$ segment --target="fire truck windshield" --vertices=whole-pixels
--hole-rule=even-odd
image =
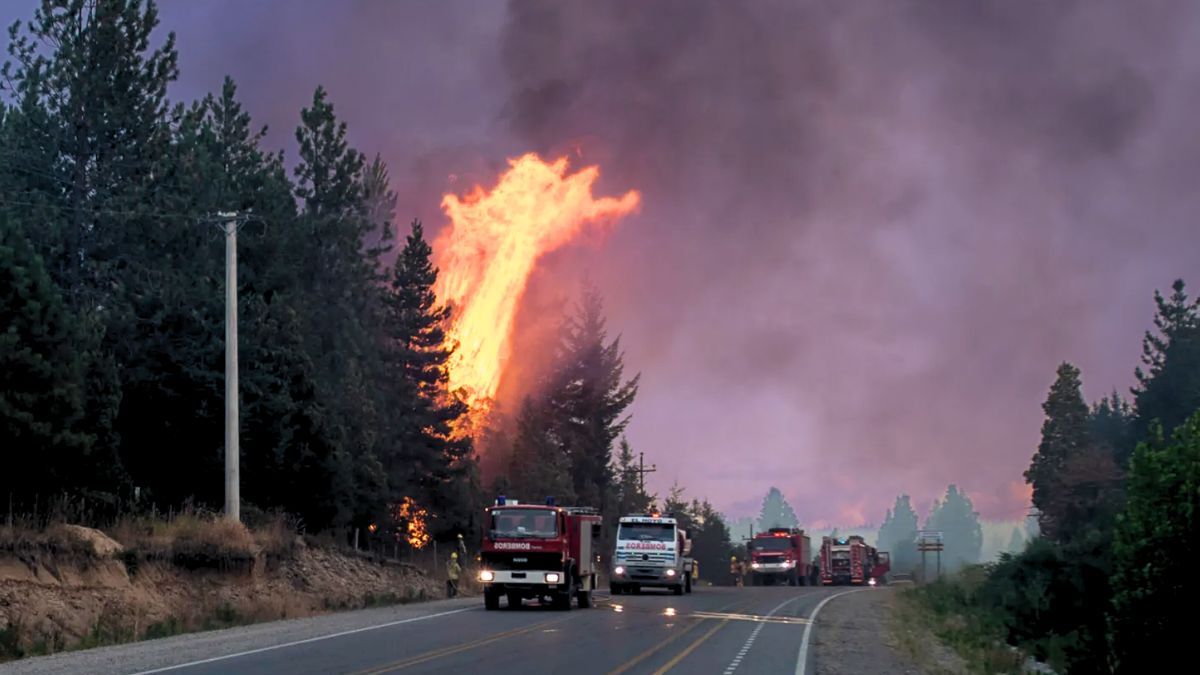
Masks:
[[[643,541],[672,542],[675,538],[675,526],[671,524],[633,523],[620,523],[617,539],[625,541]]]
[[[764,537],[760,538],[754,538],[752,546],[753,550],[758,551],[785,551],[791,548],[792,544],[790,538],[778,537]]]
[[[492,525],[491,530],[493,538],[552,538],[557,536],[557,515],[555,511],[547,509],[502,509],[492,511]]]

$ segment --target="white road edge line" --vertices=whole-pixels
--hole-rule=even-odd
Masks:
[[[741,661],[746,655],[762,629],[766,625],[764,621],[755,628],[724,673],[731,673],[739,667]],[[764,618],[768,618],[774,615],[785,606],[805,596],[806,595],[798,595],[781,603],[767,613]]]
[[[808,657],[808,652],[812,630],[815,626],[817,615],[824,605],[834,599],[848,594],[870,590],[869,588],[858,588],[837,593],[824,598],[813,610],[808,618],[808,622],[805,627],[798,653],[795,675],[805,675]]]
[[[131,675],[148,675],[192,667],[265,652],[331,639],[349,635],[447,616],[477,609],[476,607],[464,608],[399,620],[310,638],[199,660],[134,673]]]

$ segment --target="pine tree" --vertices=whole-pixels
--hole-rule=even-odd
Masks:
[[[917,563],[917,555],[915,542],[918,529],[918,517],[912,506],[909,495],[902,495],[897,497],[893,508],[887,511],[887,515],[877,537],[877,544],[880,549],[890,551],[892,568],[902,572],[914,569]]]
[[[0,378],[5,384],[0,390],[0,445],[3,449],[4,478],[0,492],[12,499],[15,508],[32,507],[39,496],[43,503],[63,491],[104,487],[96,477],[111,474],[111,470],[98,464],[91,452],[97,437],[86,432],[87,361],[96,345],[81,324],[81,319],[68,310],[60,292],[45,270],[40,256],[35,253],[18,228],[0,213]]]
[[[364,158],[346,141],[346,125],[337,118],[323,88],[315,90],[311,107],[301,110],[301,124],[296,130],[300,161],[294,171],[297,181],[295,192],[304,205],[298,223],[308,242],[295,262],[308,273],[302,281],[305,350],[314,367],[314,393],[327,415],[322,427],[332,451],[325,461],[336,489],[331,494],[337,524],[361,527],[377,517],[388,492],[386,472],[380,460],[380,431],[388,417],[395,414],[379,385],[385,356],[376,330],[383,312],[378,268],[367,253],[373,225],[368,217],[364,193]]]
[[[620,338],[608,340],[601,298],[595,289],[588,287],[574,313],[567,320],[562,329],[548,400],[556,437],[569,461],[575,496],[581,504],[597,505],[605,512],[612,481],[612,447],[630,421],[626,411],[635,398],[640,375],[625,381]]]
[[[730,583],[730,576],[723,572],[728,569],[729,560],[734,550],[729,529],[723,517],[719,514],[708,500],[693,500],[690,509],[693,521],[692,540],[692,556],[697,563],[699,577],[719,583]]]
[[[1062,480],[1069,461],[1082,454],[1088,440],[1088,410],[1080,392],[1079,369],[1068,363],[1062,363],[1057,370],[1057,377],[1043,406],[1046,416],[1042,429],[1042,439],[1025,475],[1026,481],[1033,486],[1032,502],[1039,514],[1039,525],[1043,533],[1055,540],[1065,536],[1068,523],[1064,523],[1061,505],[1063,487]]]
[[[1136,419],[1131,405],[1114,391],[1093,405],[1089,414],[1089,431],[1092,441],[1108,452],[1121,469],[1127,466],[1129,457],[1135,445]]]
[[[390,481],[401,491],[415,490],[417,494],[407,494],[428,505],[439,515],[455,507],[454,503],[444,502],[449,486],[467,474],[472,463],[470,438],[455,431],[468,412],[466,404],[449,391],[447,363],[452,353],[445,331],[451,309],[439,304],[433,289],[439,274],[431,261],[432,249],[424,238],[421,222],[414,221],[404,247],[395,261],[385,304],[392,347],[391,363],[401,381],[396,394],[404,403],[405,413],[397,418],[396,451],[385,451],[385,465]]]
[[[1153,321],[1158,334],[1147,331],[1144,338],[1142,360],[1147,370],[1139,368],[1135,372],[1139,385],[1133,389],[1136,412],[1136,437],[1143,440],[1149,436],[1156,421],[1168,435],[1200,407],[1200,299],[1189,299],[1182,279],[1174,281],[1170,298],[1163,298],[1159,292],[1155,291],[1156,315]]]
[[[772,528],[790,528],[799,526],[799,520],[779,489],[772,486],[764,497],[757,523],[758,531],[765,531]]]
[[[1195,583],[1192,563],[1200,553],[1200,449],[1200,412],[1175,429],[1172,441],[1165,441],[1159,429],[1150,440],[1139,445],[1133,456],[1128,479],[1128,497],[1113,543],[1115,566],[1111,584],[1114,593],[1110,623],[1110,639],[1117,673],[1145,672],[1172,663],[1179,646],[1191,639],[1191,623],[1177,616],[1178,607],[1190,607],[1200,600],[1200,587]]]
[[[554,496],[558,503],[566,504],[579,503],[570,474],[569,460],[554,436],[552,425],[544,405],[540,405],[530,398],[525,398],[518,419],[507,479],[508,496],[521,499],[539,501],[548,496]]]
[[[983,540],[982,529],[979,519],[968,496],[954,485],[950,485],[943,499],[934,503],[933,509],[926,523],[926,529],[943,531],[944,552],[942,557],[943,569],[949,571],[957,570],[961,566],[978,562],[982,548]]]

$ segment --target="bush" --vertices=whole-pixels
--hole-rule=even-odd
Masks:
[[[1115,592],[1111,620],[1111,643],[1117,672],[1147,672],[1172,663],[1193,637],[1192,622],[1179,616],[1181,612],[1191,611],[1200,600],[1200,587],[1193,568],[1200,553],[1200,412],[1176,430],[1171,443],[1163,440],[1161,430],[1155,430],[1153,441],[1139,445],[1133,457],[1127,484],[1127,506],[1119,521],[1115,541],[1115,569],[1112,582]]]
[[[999,561],[991,566],[986,580],[979,589],[977,601],[992,616],[999,620],[1008,643],[1022,648],[1064,673],[1099,673],[1108,671],[1105,626],[1105,617],[1111,597],[1108,581],[1109,569],[1109,547],[1107,539],[1097,533],[1071,545],[1060,546],[1041,539],[1033,541],[1021,555],[1004,554]]]

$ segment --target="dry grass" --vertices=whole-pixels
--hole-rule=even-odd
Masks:
[[[0,553],[8,553],[16,556],[33,553],[45,553],[72,559],[87,559],[99,557],[95,548],[90,542],[75,535],[63,526],[53,526],[40,530],[19,525],[0,526]]]
[[[165,561],[187,569],[251,570],[262,549],[250,531],[242,523],[231,522],[212,514],[187,512],[167,520],[150,518],[126,519],[116,524],[110,531],[111,535],[126,548],[126,562],[136,564],[138,560]]]

